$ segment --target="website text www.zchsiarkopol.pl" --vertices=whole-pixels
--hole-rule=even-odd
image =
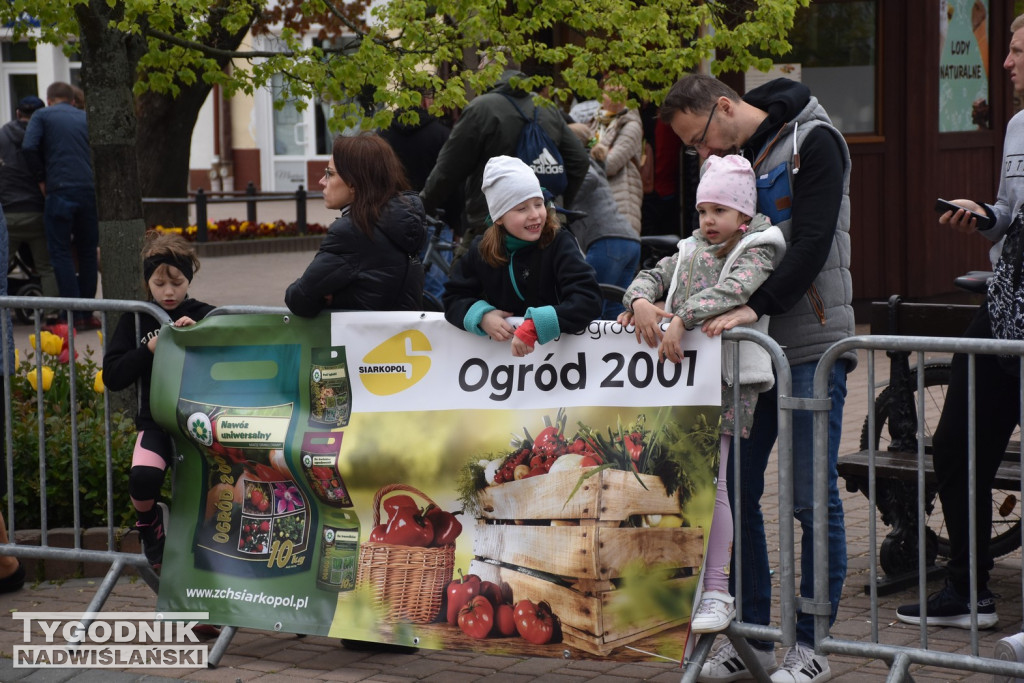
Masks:
[[[201,598],[258,604],[273,607],[292,607],[297,611],[307,608],[309,600],[308,596],[298,596],[294,595],[286,596],[272,595],[264,592],[254,593],[246,589],[238,590],[230,588],[186,588],[186,598]]]

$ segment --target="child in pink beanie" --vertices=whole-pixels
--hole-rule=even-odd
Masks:
[[[618,319],[622,324],[634,323],[637,339],[657,348],[661,361],[682,362],[681,340],[685,331],[743,304],[768,277],[782,257],[786,246],[783,233],[756,209],[755,175],[749,162],[740,155],[712,156],[706,160],[695,198],[701,228],[679,243],[679,252],[662,260],[652,269],[640,272],[627,290],[622,303],[628,308]],[[717,632],[726,628],[735,615],[734,598],[729,594],[727,570],[730,560],[734,526],[726,488],[730,442],[735,433],[748,437],[758,393],[773,387],[774,377],[769,352],[752,341],[722,343],[722,408],[720,458],[714,516],[708,539],[704,577],[699,604],[690,622],[693,633]],[[767,334],[768,316],[764,316],[750,327]],[[733,405],[733,386],[738,382],[741,387],[740,405]],[[740,360],[739,377],[733,376],[737,345]],[[665,319],[671,319],[663,334],[661,324]],[[664,311],[653,302],[665,301]]]

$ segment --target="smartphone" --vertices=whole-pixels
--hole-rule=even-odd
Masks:
[[[956,212],[963,209],[969,216],[977,219],[977,230],[989,229],[992,225],[992,219],[986,215],[971,211],[941,198],[936,200],[935,207],[935,211],[942,213],[949,211]]]

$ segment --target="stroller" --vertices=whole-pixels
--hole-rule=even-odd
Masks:
[[[40,277],[34,266],[31,251],[26,243],[22,243],[18,249],[11,251],[7,277],[7,291],[9,296],[25,297],[30,296],[39,297],[43,296]],[[28,324],[33,323],[34,308],[13,308],[12,312],[17,323]]]

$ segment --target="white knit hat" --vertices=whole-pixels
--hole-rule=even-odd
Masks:
[[[747,216],[752,217],[757,213],[755,174],[748,160],[739,155],[730,155],[723,157],[710,155],[704,164],[703,171],[696,193],[696,205],[706,202],[716,203],[734,209]]]
[[[482,189],[485,196],[491,221],[498,221],[504,214],[517,205],[531,198],[538,197],[543,199],[543,193],[539,181],[531,168],[518,158],[507,156],[494,156],[487,161],[483,174]]]

